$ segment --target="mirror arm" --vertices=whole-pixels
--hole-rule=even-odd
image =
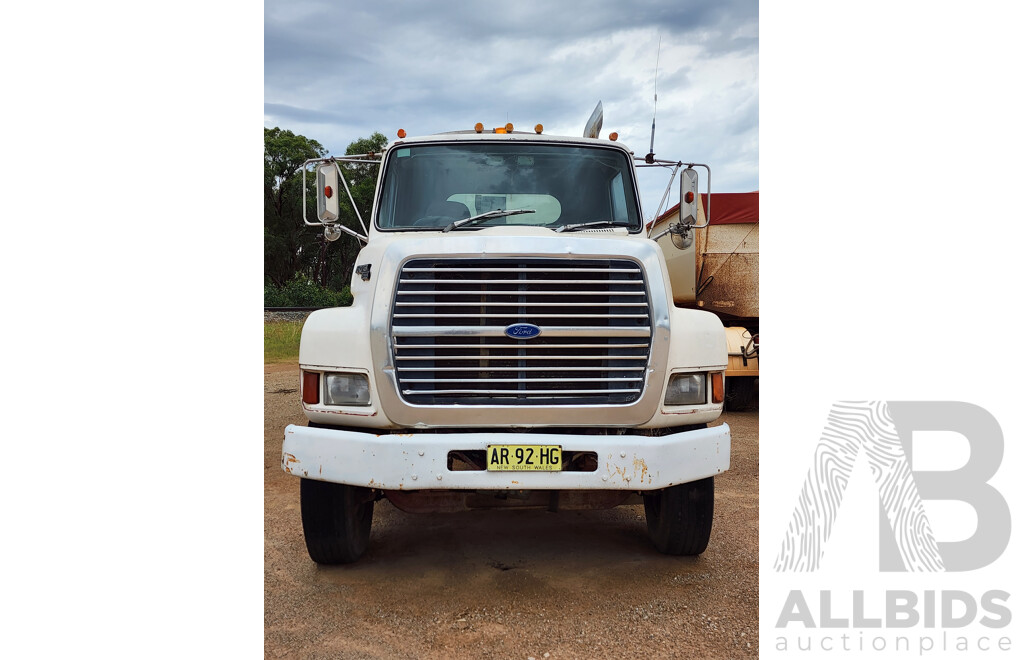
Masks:
[[[352,205],[352,207],[359,221],[365,235],[369,233],[348,186],[344,174],[341,170],[337,160],[334,160],[334,164],[338,172],[341,181],[344,187]]]
[[[706,227],[708,225],[691,225],[680,223],[669,224],[671,225],[655,236],[650,239],[655,241],[668,234],[680,235],[681,237],[685,239],[689,233],[690,229]]]
[[[675,178],[682,164],[681,162],[677,162],[673,168],[671,176],[656,212],[655,213],[651,220],[651,229],[649,230],[648,237],[650,238],[652,231],[653,233],[654,224],[660,215],[668,196]],[[660,238],[663,234],[659,234]]]

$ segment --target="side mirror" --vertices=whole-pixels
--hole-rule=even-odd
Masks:
[[[680,179],[680,211],[679,216],[681,224],[692,225],[697,224],[698,214],[698,172],[690,167],[682,171]]]
[[[317,189],[317,211],[320,222],[326,224],[335,222],[339,219],[340,213],[338,190],[339,182],[337,167],[335,163],[321,163],[316,167]]]

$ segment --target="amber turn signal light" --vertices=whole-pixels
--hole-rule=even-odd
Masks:
[[[722,403],[724,400],[724,376],[722,372],[716,372],[711,374],[712,390],[712,403]]]

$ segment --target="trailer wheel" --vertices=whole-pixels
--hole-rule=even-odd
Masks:
[[[301,514],[307,550],[311,559],[319,564],[340,564],[354,562],[363,554],[367,546],[370,532],[374,502],[371,489],[308,479],[301,479],[300,492]]]
[[[701,480],[644,493],[643,497],[649,536],[658,552],[671,555],[698,555],[706,549],[709,541],[712,524],[714,497],[714,485],[713,476]]]

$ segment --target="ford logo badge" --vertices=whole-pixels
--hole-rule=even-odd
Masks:
[[[505,327],[504,334],[509,337],[516,339],[531,339],[541,335],[541,329],[535,325],[527,323],[517,323]]]

